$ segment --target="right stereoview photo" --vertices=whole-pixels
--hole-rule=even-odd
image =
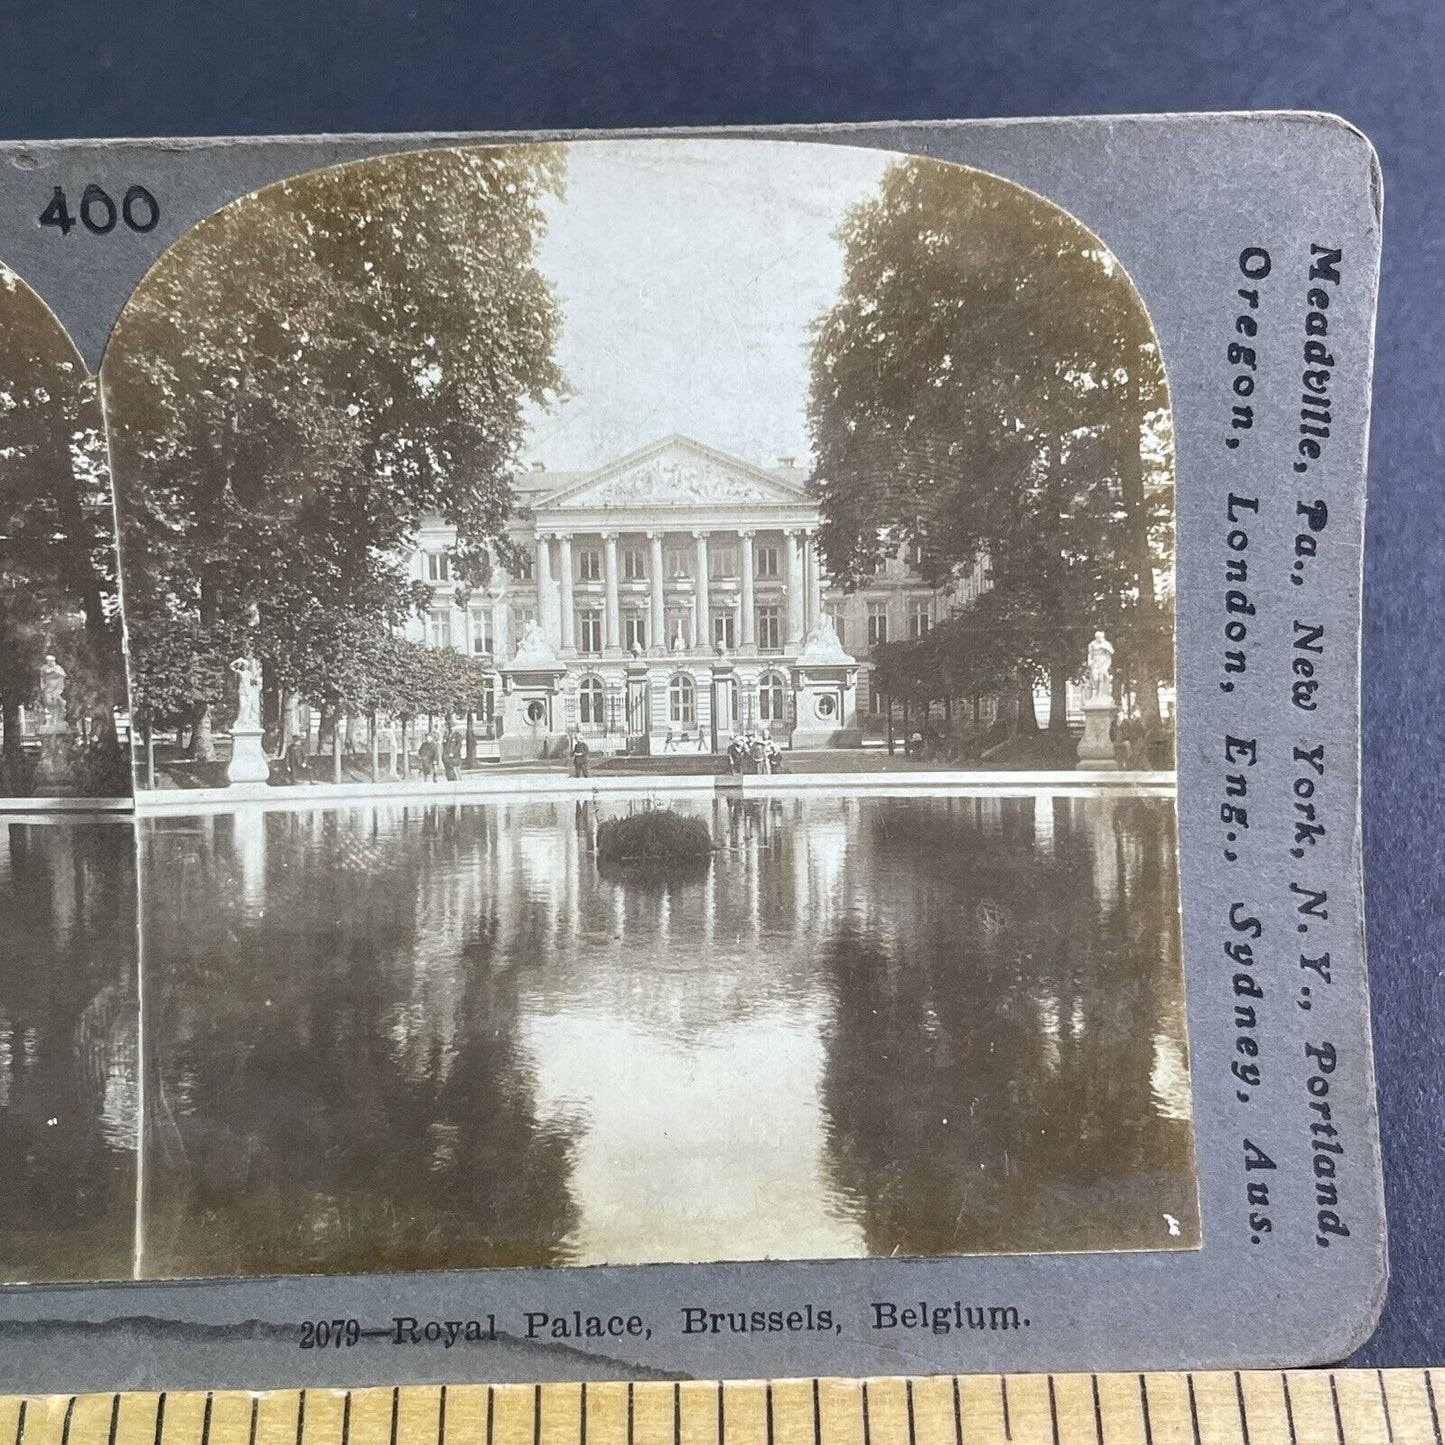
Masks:
[[[438,149],[361,161],[268,187],[218,210],[160,258],[119,319],[101,373],[121,540],[139,839],[143,1125],[133,1273],[140,1278],[482,1267],[1196,1248],[1200,1242],[1180,940],[1175,773],[1173,437],[1164,362],[1142,298],[1105,242],[1048,199],[978,170],[890,152],[773,141],[674,138]]]

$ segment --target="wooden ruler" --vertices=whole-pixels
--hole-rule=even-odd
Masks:
[[[1443,1445],[1437,1383],[1425,1369],[1377,1371],[1320,1371],[902,1377],[738,1382],[411,1386],[392,1388],[140,1393],[0,1398],[0,1443],[19,1445],[1116,1445],[1415,1445]]]

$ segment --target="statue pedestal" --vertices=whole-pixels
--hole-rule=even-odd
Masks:
[[[1114,744],[1109,733],[1117,711],[1111,696],[1088,698],[1083,704],[1084,731],[1077,748],[1077,768],[1087,770],[1114,770],[1117,766]]]
[[[36,796],[65,796],[75,791],[75,782],[69,747],[71,732],[68,723],[62,722],[43,724],[35,729],[40,741],[40,756],[33,779],[32,790]]]
[[[565,756],[566,740],[562,725],[559,687],[566,666],[555,662],[533,666],[514,664],[503,669],[506,685],[503,702],[503,726],[498,755],[503,762],[533,760],[552,756]]]
[[[849,663],[835,665],[801,662],[794,668],[795,716],[790,745],[793,749],[862,747],[862,734],[856,714],[856,667]]]
[[[231,730],[232,750],[226,776],[228,784],[247,783],[266,783],[269,778],[269,763],[262,745],[263,730],[259,726],[236,725]]]

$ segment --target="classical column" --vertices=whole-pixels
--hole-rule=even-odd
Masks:
[[[696,543],[696,568],[697,572],[695,598],[696,602],[694,648],[699,651],[709,651],[712,645],[710,625],[708,531],[696,529],[693,533]]]
[[[754,588],[754,529],[744,529],[739,531],[741,554],[741,613],[740,648],[746,655],[756,651],[756,614]]]
[[[818,626],[822,617],[822,590],[821,565],[817,547],[817,532],[809,528],[804,534],[803,544],[805,555],[807,613],[805,619],[805,633]]]
[[[651,613],[648,640],[650,645],[648,650],[655,655],[663,655],[667,649],[667,640],[665,636],[665,613],[663,563],[663,532],[650,530],[647,534],[649,545],[648,576],[649,574]]]
[[[788,650],[796,650],[803,642],[804,622],[804,591],[800,533],[795,529],[788,529],[785,533],[785,540],[787,559],[787,622],[785,644]]]
[[[550,536],[538,533],[536,539],[535,578],[537,593],[537,620],[549,642],[554,646],[560,645],[553,615],[553,604],[550,551]]]
[[[492,652],[498,662],[505,662],[510,659],[511,651],[509,642],[508,605],[506,594],[502,593],[492,599]]]
[[[560,644],[563,651],[570,654],[575,652],[575,614],[574,610],[572,537],[570,533],[563,533],[559,535],[560,553],[559,561],[560,573]]]
[[[617,532],[603,532],[602,536],[604,545],[605,614],[604,625],[604,653],[615,656],[621,650],[619,610]]]

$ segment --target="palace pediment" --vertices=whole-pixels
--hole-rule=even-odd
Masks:
[[[683,436],[673,436],[633,453],[586,476],[535,503],[535,511],[619,509],[645,507],[808,505],[810,500],[801,486]]]

